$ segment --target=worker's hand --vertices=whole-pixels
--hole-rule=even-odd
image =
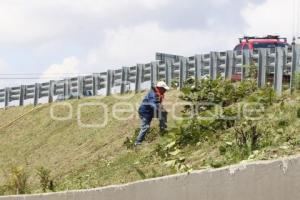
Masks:
[[[157,118],[161,119],[163,117],[161,116],[166,116],[168,112],[167,111],[163,106],[164,105],[159,105],[157,111],[157,113],[156,111],[154,115],[156,119]]]
[[[167,113],[167,110],[163,107],[165,106],[161,106],[160,111],[162,113]]]

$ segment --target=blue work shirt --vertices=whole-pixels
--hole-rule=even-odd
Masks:
[[[153,89],[144,97],[144,98],[140,106],[138,111],[141,116],[149,120],[150,120],[154,117],[154,113],[158,110],[160,105],[160,101],[158,96]]]

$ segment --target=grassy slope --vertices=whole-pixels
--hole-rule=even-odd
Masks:
[[[106,97],[101,99],[95,98],[87,98],[79,100],[71,100],[67,102],[72,105],[73,111],[73,116],[71,120],[63,121],[56,121],[50,118],[50,105],[41,105],[36,109],[29,113],[33,107],[31,106],[11,108],[7,110],[0,110],[0,117],[0,133],[1,137],[0,144],[0,184],[5,182],[5,175],[11,166],[25,166],[31,176],[30,180],[33,192],[38,192],[38,180],[36,176],[36,168],[42,166],[52,170],[52,174],[55,178],[55,181],[59,183],[58,189],[79,188],[91,187],[131,181],[138,179],[139,177],[133,167],[133,163],[137,161],[152,148],[153,144],[145,144],[145,147],[137,153],[128,150],[123,145],[125,138],[133,135],[134,131],[139,125],[138,117],[134,110],[134,117],[125,121],[120,121],[113,118],[111,111],[113,104],[120,102],[128,102],[137,107],[145,93],[134,95],[130,94],[125,96],[126,99],[120,100],[114,97]],[[100,102],[108,105],[108,125],[103,128],[82,128],[78,126],[77,117],[78,105],[82,103],[98,103]],[[82,108],[82,122],[90,124],[103,123],[103,109],[92,106]],[[68,108],[55,103],[52,105],[57,105],[54,109],[55,116],[65,117],[68,112]],[[172,91],[165,97],[168,102],[172,103],[178,100],[176,91]],[[27,114],[7,127],[6,126],[24,113],[28,113]],[[117,116],[128,117],[133,113],[123,113]],[[155,119],[152,126],[158,123]],[[170,119],[170,125],[175,122]]]
[[[137,117],[124,121],[119,121],[113,118],[111,112],[109,112],[109,122],[107,126],[101,129],[87,128],[79,128],[77,121],[78,104],[82,103],[101,102],[108,105],[110,111],[114,103],[121,102],[129,102],[137,105],[145,93],[132,96],[127,95],[128,99],[122,100],[111,97],[107,97],[100,99],[90,98],[68,101],[73,107],[73,116],[71,120],[65,121],[55,121],[50,118],[50,105],[43,105],[7,127],[0,129],[0,184],[5,182],[5,175],[10,166],[15,165],[25,166],[31,176],[30,181],[32,192],[40,192],[35,169],[41,165],[52,170],[52,174],[59,190],[87,188],[134,181],[141,178],[140,169],[148,177],[167,175],[176,172],[164,165],[164,161],[158,157],[151,156],[156,144],[164,142],[165,138],[157,138],[151,143],[145,142],[142,147],[137,150],[127,150],[123,143],[126,137],[132,136],[135,129],[140,125]],[[295,154],[299,153],[300,141],[300,123],[297,118],[296,109],[300,106],[299,101],[295,96],[286,98],[284,105],[277,103],[267,109],[266,115],[275,114],[276,117],[281,112],[281,121],[273,118],[260,120],[265,126],[271,127],[272,131],[265,138],[269,137],[272,144],[253,153],[249,158],[251,160],[276,158],[280,156]],[[235,141],[231,130],[227,130],[221,134],[217,134],[208,140],[196,146],[189,146],[182,151],[179,156],[184,156],[186,159],[185,163],[190,165],[195,169],[200,169],[209,165],[216,166],[234,163],[240,161],[232,155],[220,155],[219,146],[225,146]],[[4,126],[21,115],[31,110],[31,106],[20,108],[11,108],[5,111],[0,111],[0,127]],[[90,123],[100,122],[103,110],[92,107],[88,107],[82,110],[82,121]],[[179,100],[177,91],[172,91],[167,95],[166,100],[170,106]],[[65,116],[67,109],[62,107],[56,107],[55,112],[57,116]],[[169,125],[174,127],[176,121],[170,117]],[[156,119],[152,126],[158,125]],[[130,115],[123,112],[123,116]],[[280,123],[283,119],[286,123]],[[56,103],[52,105],[60,105]]]

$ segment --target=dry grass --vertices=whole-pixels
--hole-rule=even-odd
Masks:
[[[133,112],[129,113],[122,112],[117,114],[118,117],[127,117],[132,115],[132,118],[125,121],[120,121],[115,118],[112,113],[112,108],[116,103],[125,102],[129,103],[137,107],[145,93],[135,95],[129,94],[122,97],[122,99],[111,96],[102,98],[89,98],[67,101],[72,108],[72,115],[71,119],[63,121],[58,121],[51,118],[50,115],[51,107],[56,117],[67,117],[70,110],[66,105],[59,103],[54,103],[51,105],[40,105],[39,108],[29,113],[27,112],[32,110],[32,106],[20,107],[16,107],[0,111],[0,127],[4,126],[0,131],[0,184],[5,182],[5,173],[11,166],[20,165],[25,166],[31,176],[30,179],[33,191],[39,191],[38,186],[38,181],[36,175],[36,168],[43,166],[51,170],[53,176],[58,183],[60,189],[75,188],[85,187],[82,183],[75,184],[73,179],[83,176],[92,172],[94,176],[90,182],[97,180],[94,186],[105,185],[113,183],[123,182],[137,179],[136,173],[132,171],[132,163],[136,162],[139,157],[126,149],[123,144],[126,137],[130,137],[139,126],[139,120],[135,109]],[[87,103],[100,103],[108,105],[108,121],[107,126],[100,128],[83,128],[78,125],[78,113],[79,105]],[[104,110],[101,106],[85,106],[81,108],[81,122],[87,124],[101,124],[104,120],[103,114]],[[177,99],[178,91],[171,91],[166,97],[166,102],[170,102],[168,106],[172,106]],[[149,151],[152,144],[145,144],[145,148],[136,154],[143,156],[143,151]],[[119,163],[126,159],[125,165],[129,164],[123,168],[121,165],[114,164],[115,168],[109,167],[110,163]],[[174,125],[172,118],[168,124]],[[154,119],[153,126],[157,125],[157,121]],[[94,185],[86,183],[87,188]],[[23,115],[25,116],[13,122],[13,121]]]

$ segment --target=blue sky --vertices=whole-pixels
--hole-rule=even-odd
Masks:
[[[293,34],[299,34],[298,20],[293,20],[300,3],[296,0],[250,0],[246,1],[236,0],[187,0],[183,1],[175,0],[75,0],[0,0],[0,74],[34,74],[27,77],[43,78],[43,79],[67,76],[67,73],[75,74],[99,72],[124,66],[131,66],[137,63],[145,63],[153,60],[155,52],[164,52],[189,56],[214,50],[223,50],[232,49],[237,42],[238,37],[252,34],[257,35],[278,34],[291,38]],[[13,85],[33,82],[36,80],[3,80],[4,77],[13,77],[6,75],[0,75],[0,88]]]

